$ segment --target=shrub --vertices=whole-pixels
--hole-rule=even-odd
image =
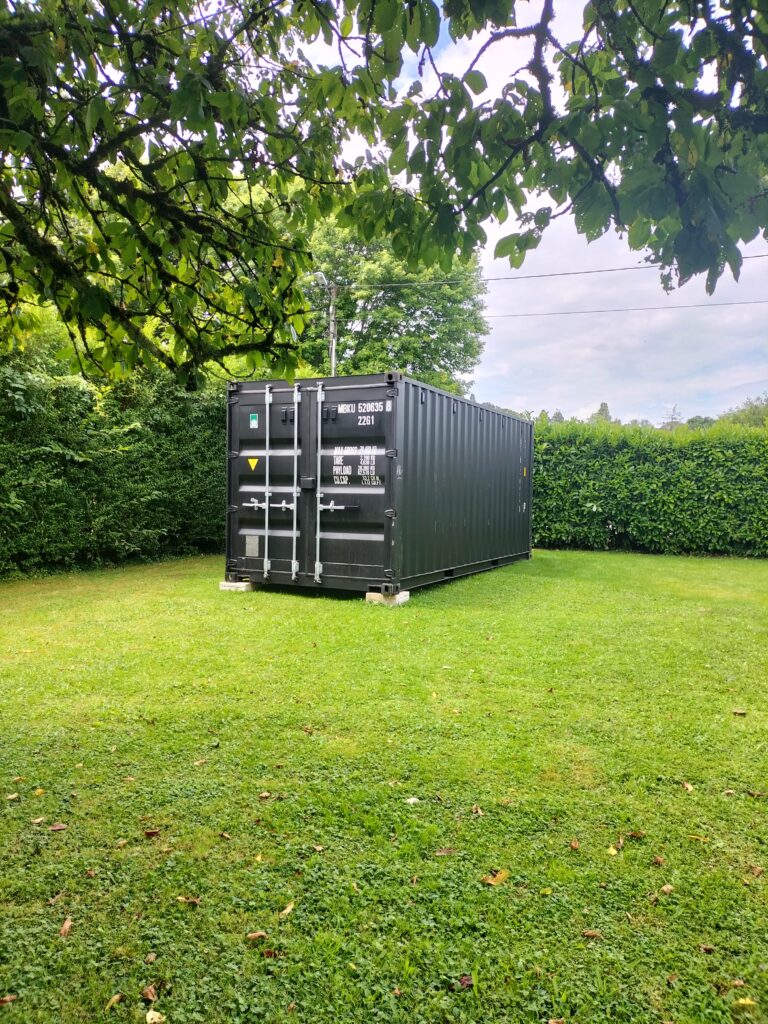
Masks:
[[[161,374],[139,374],[124,384],[97,387],[76,377],[57,377],[5,363],[0,372],[0,575],[100,565],[122,561],[129,557],[147,558],[223,549],[226,457],[225,446],[225,395],[221,387],[199,394],[186,394]]]
[[[535,544],[545,547],[613,548],[662,553],[710,553],[768,556],[768,430],[724,425],[701,431],[680,430],[669,432],[604,424],[593,425],[568,423],[544,425],[536,430],[533,512]]]

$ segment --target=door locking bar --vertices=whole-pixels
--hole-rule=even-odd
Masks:
[[[263,579],[268,580],[271,566],[269,555],[269,516],[270,478],[270,407],[273,398],[271,385],[265,385],[264,397],[265,401],[265,431],[266,435],[265,442],[266,449],[265,458],[265,501],[263,506],[264,510],[265,528],[263,571]]]
[[[295,582],[298,578],[299,566],[297,558],[297,525],[298,503],[300,492],[298,484],[298,450],[299,406],[301,399],[301,390],[299,385],[295,385],[293,391],[294,414],[293,418],[294,424],[293,478],[293,489],[294,499],[290,507],[293,513],[292,537],[291,579]]]
[[[317,416],[317,434],[316,471],[317,481],[316,504],[315,541],[315,556],[314,579],[316,583],[322,582],[323,565],[320,559],[320,549],[321,513],[324,507],[322,502],[323,494],[321,489],[322,485],[322,421],[324,394],[323,384],[319,382],[317,386],[316,406]]]

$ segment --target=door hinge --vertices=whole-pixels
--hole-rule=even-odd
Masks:
[[[396,509],[392,508],[390,509],[386,509],[384,515],[389,518],[395,519],[397,515]]]
[[[393,459],[398,457],[398,448],[390,449],[385,451],[385,456],[389,458]]]

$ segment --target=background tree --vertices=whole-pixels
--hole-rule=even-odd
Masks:
[[[157,0],[0,0],[0,306],[17,323],[30,302],[52,301],[68,324],[81,353],[106,369],[157,360],[193,381],[197,368],[236,355],[285,363],[303,326],[301,277],[311,267],[305,233],[332,210],[367,241],[387,233],[397,258],[448,269],[456,255],[468,256],[486,237],[483,222],[515,215],[516,227],[495,250],[518,266],[554,217],[573,211],[577,228],[591,240],[612,226],[663,265],[666,284],[705,272],[710,291],[727,265],[738,275],[741,245],[768,225],[768,19],[763,4],[712,4],[707,0],[595,0],[584,6],[584,29],[575,40],[557,38],[554,0],[519,5],[512,0],[445,0],[442,13],[432,0],[227,0],[218,4]],[[486,97],[482,61],[499,59],[498,47],[511,38],[529,45],[529,55],[498,96]],[[462,75],[440,72],[435,50],[442,31],[475,51]],[[438,89],[427,97],[402,74],[404,52],[416,54],[420,71],[434,67]],[[344,159],[345,143],[354,138],[369,144],[365,157]],[[327,63],[306,56],[320,39],[326,43]]]
[[[735,408],[730,410],[718,417],[719,421],[755,427],[768,427],[768,390],[760,396],[750,398]]]
[[[482,338],[489,331],[483,315],[485,287],[476,260],[457,261],[448,273],[436,267],[410,272],[406,263],[393,255],[391,244],[386,235],[365,243],[348,228],[341,228],[331,221],[319,225],[310,241],[314,266],[337,285],[338,373],[368,373],[397,369],[433,385],[466,394],[470,383],[465,377],[476,367],[483,348]],[[329,373],[329,290],[316,280],[306,290],[312,307],[316,310],[300,340],[299,357],[319,373]]]
[[[609,407],[607,402],[601,402],[597,411],[589,416],[587,422],[594,424],[603,422],[610,423],[619,423],[620,420],[612,418],[610,412]]]
[[[714,425],[716,421],[713,417],[700,415],[696,415],[687,419],[685,422],[686,427],[690,429],[706,429]]]

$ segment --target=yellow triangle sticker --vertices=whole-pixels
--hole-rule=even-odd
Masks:
[[[248,463],[252,471],[255,470],[259,460],[258,458],[248,458]]]

